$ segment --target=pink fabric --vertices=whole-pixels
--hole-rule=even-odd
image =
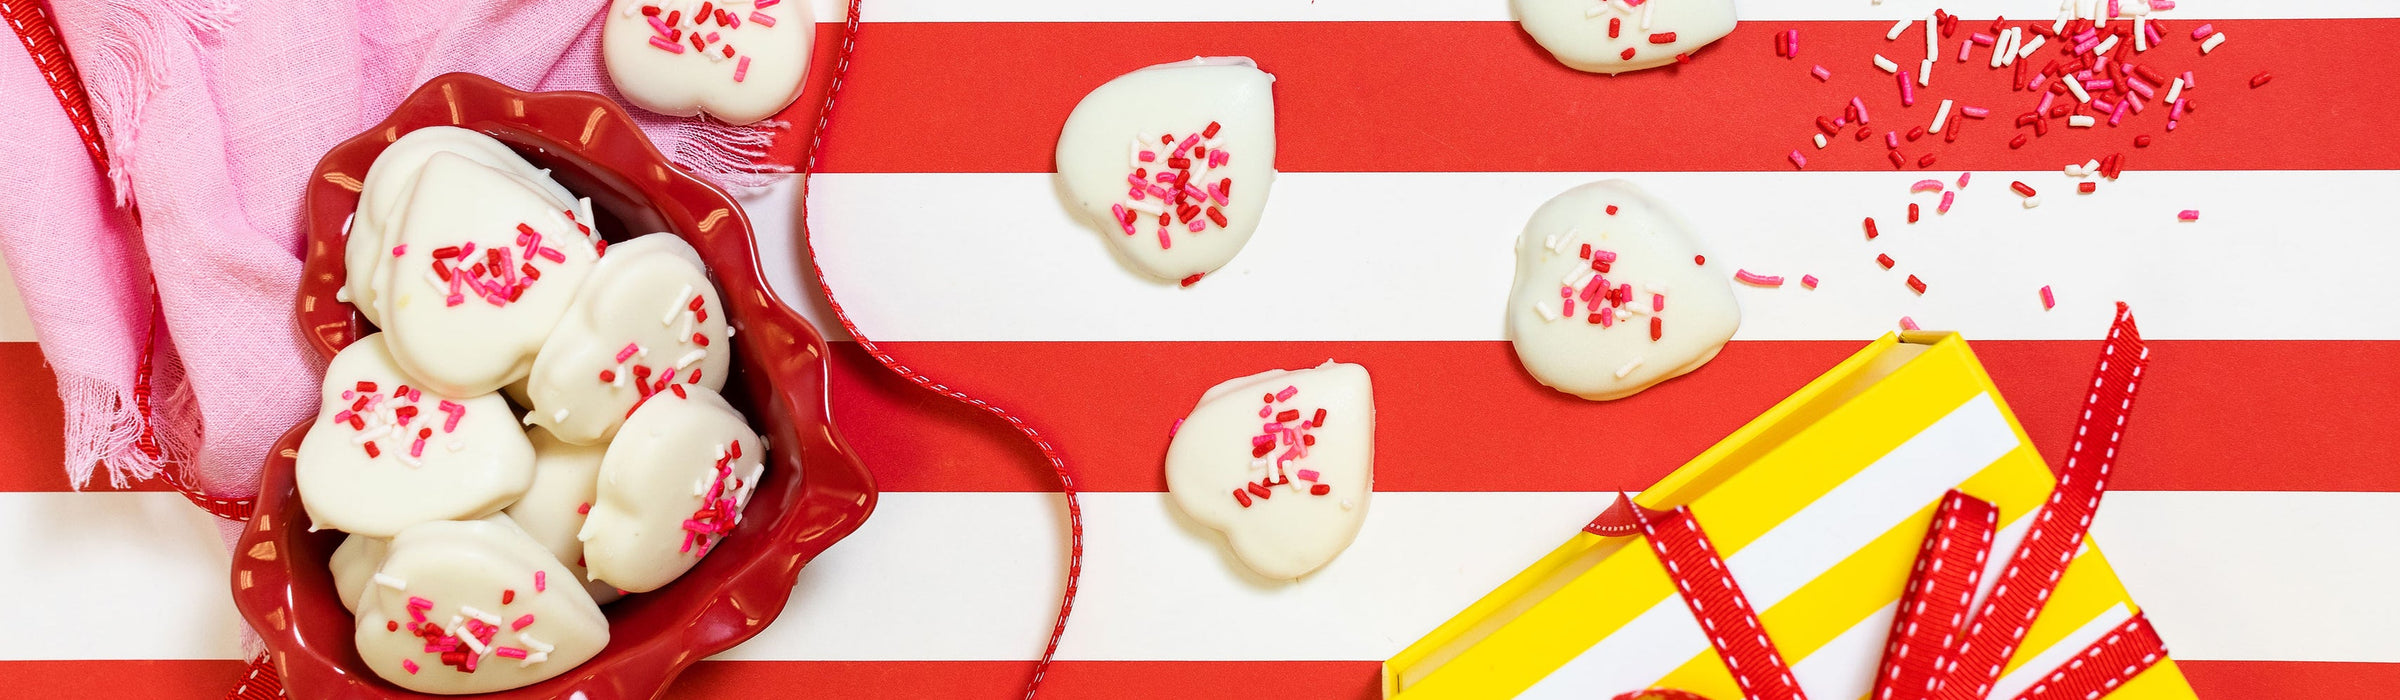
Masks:
[[[40,76],[20,50],[0,58],[0,106],[16,125],[0,144],[0,244],[27,302],[68,411],[68,471],[80,487],[100,462],[116,483],[153,472],[160,461],[133,446],[142,418],[130,405],[134,376],[147,335],[151,279],[164,309],[151,419],[170,460],[183,459],[197,485],[216,495],[252,495],[265,451],[280,434],[310,414],[321,367],[302,343],[291,309],[300,268],[299,206],[306,178],[326,148],[371,126],[420,83],[448,71],[471,71],[520,88],[593,91],[612,96],[596,46],[604,3],[593,0],[426,0],[415,2],[262,3],[238,8],[222,0],[52,0],[52,11],[90,93],[112,161],[106,176],[96,171]],[[739,172],[773,133],[636,112],[636,121],[678,162],[733,186],[755,184],[759,174]]]

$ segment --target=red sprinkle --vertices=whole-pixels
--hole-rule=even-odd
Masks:
[[[1695,255],[1694,259],[1695,265],[1705,265],[1705,255]]]
[[[1676,42],[1677,35],[1673,32],[1652,33],[1648,37],[1649,43],[1656,44],[1666,44]]]
[[[1242,507],[1247,508],[1252,507],[1252,500],[1248,492],[1243,489],[1234,489],[1232,493],[1235,499]]]
[[[2254,89],[2263,86],[2272,80],[2273,76],[2267,72],[2261,72],[2250,79],[2249,86]]]
[[[515,596],[513,589],[504,589],[501,599],[501,603],[505,605],[513,603]]]
[[[1876,261],[1885,269],[1892,269],[1897,262],[1887,254],[1879,254]]]
[[[1609,21],[1608,30],[1608,37],[1613,38],[1619,37],[1620,33],[1620,28],[1621,22],[1619,18],[1612,17]]]
[[[1325,484],[1316,484],[1311,486],[1310,493],[1316,496],[1323,496],[1328,494],[1330,490],[1329,486]]]
[[[2151,144],[2152,140],[2150,136],[2146,135],[2137,135],[2133,142],[2137,148],[2146,148]]]
[[[2028,185],[2020,181],[2012,181],[2011,185],[2011,189],[2023,196],[2028,197],[2036,196],[2036,191]]]
[[[1907,279],[1906,283],[1913,291],[1920,295],[1926,293],[1926,284],[1914,275],[1910,275]]]
[[[1879,234],[1875,221],[1870,217],[1863,219],[1863,224],[1867,239],[1871,240],[1877,238]]]
[[[2087,181],[2078,184],[2078,189],[2079,193],[2088,194],[2092,193],[2096,191],[2096,183]]]
[[[1294,409],[1287,409],[1276,414],[1274,418],[1279,422],[1288,422],[1298,420],[1300,416],[1299,410]]]
[[[1259,483],[1251,483],[1246,485],[1246,489],[1253,495],[1261,499],[1271,498],[1271,492],[1268,487]]]
[[[1197,273],[1184,278],[1180,282],[1180,286],[1185,287],[1191,286],[1202,279],[1205,273]]]
[[[1920,208],[1919,204],[1913,202],[1908,204],[1907,215],[1907,221],[1910,223],[1917,223],[1920,219]]]
[[[1651,340],[1655,341],[1660,340],[1662,333],[1662,321],[1660,317],[1653,315],[1650,319],[1650,334]]]
[[[580,504],[577,510],[578,514],[583,515],[588,515],[592,505],[589,502]]]
[[[1620,56],[1622,60],[1629,60],[1633,58],[1636,52],[1634,48],[1629,47],[1623,50]]]

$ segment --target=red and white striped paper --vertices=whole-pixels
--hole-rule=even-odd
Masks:
[[[1058,443],[1086,491],[1087,573],[1048,697],[1375,697],[1377,664],[1535,559],[1614,500],[1655,480],[1908,315],[1927,327],[1963,330],[2046,455],[2062,455],[2097,340],[2117,299],[2140,308],[2155,362],[2095,535],[2203,697],[2319,698],[2400,687],[2400,605],[2388,585],[2400,572],[2400,421],[2400,323],[2387,275],[2400,259],[2386,200],[2400,181],[2400,133],[2364,125],[2395,102],[2374,79],[2400,71],[2383,38],[2400,29],[2400,8],[2368,0],[2285,3],[2185,0],[2144,62],[2195,70],[2201,110],[2168,134],[2155,113],[2118,129],[2064,129],[2010,151],[2008,119],[2029,105],[1981,62],[1940,61],[1916,108],[1901,109],[1870,54],[1917,59],[1922,38],[1882,39],[1892,20],[1931,11],[1924,0],[1743,1],[1741,28],[1684,66],[1610,78],[1564,70],[1514,28],[1500,0],[1246,0],[1182,3],[868,0],[855,60],[808,199],[819,260],[858,328],[914,367],[1024,415]],[[821,697],[1014,697],[1048,635],[1065,567],[1064,511],[1046,464],[1004,423],[894,378],[845,341],[831,388],[838,420],[887,493],[865,528],[804,571],[791,607],[764,635],[685,676],[681,698],[767,691]],[[0,691],[137,698],[220,698],[242,667],[220,549],[204,515],[171,492],[68,493],[60,473],[56,395],[22,318],[1,317],[0,389],[20,402],[0,415],[0,580],[14,634],[0,638]],[[1704,370],[1624,401],[1590,404],[1526,379],[1500,335],[1512,240],[1535,205],[1571,185],[1625,176],[1680,206],[1704,235],[1711,263],[1824,280],[1818,290],[1740,288],[1744,328]],[[1259,234],[1233,263],[1189,290],[1137,279],[1060,202],[1048,173],[1056,129],[1085,90],[1133,67],[1201,55],[1247,54],[1277,76],[1280,176]],[[1330,358],[1366,364],[1379,380],[1378,500],[1356,545],[1300,584],[1260,583],[1168,505],[1159,468],[1168,426],[1217,380]],[[1877,126],[1925,124],[1939,98],[1992,108],[1991,120],[1950,119],[1959,141],[1903,149],[1939,155],[1934,169],[1893,172],[1878,144],[1807,145],[1815,114],[1833,114],[1854,94],[1867,99]],[[779,294],[822,310],[795,234],[796,189],[788,184],[751,203]],[[1903,224],[1909,182],[1976,173],[1950,213]],[[2058,166],[2123,150],[2126,176],[2078,197]],[[1975,0],[1942,4],[1973,27],[1997,15],[2047,19],[2054,3]],[[2184,34],[2205,20],[2230,39],[2205,58]],[[1773,34],[1799,30],[1800,58],[1775,57]],[[2011,179],[2043,190],[2041,208],[2020,209]],[[1782,159],[1794,147],[1810,155],[1805,172]],[[1901,284],[1909,273],[1931,285],[1921,298]],[[1884,236],[1863,240],[1864,216],[1876,217]]]

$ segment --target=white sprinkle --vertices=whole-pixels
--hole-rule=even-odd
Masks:
[[[2213,34],[2201,44],[2201,49],[2204,54],[2211,52],[2226,40],[2226,36],[2223,32],[2218,32]]]
[[[1827,148],[1827,140],[1824,134],[1820,132],[1812,135],[1814,146],[1819,149]]]
[[[1627,376],[1638,368],[1643,364],[1643,358],[1636,357],[1626,364],[1617,369],[1614,373],[1616,378],[1621,379]]]
[[[374,583],[399,591],[405,592],[407,586],[404,579],[381,572],[378,572],[373,575],[372,579]]]
[[[1927,133],[1939,133],[1945,125],[1953,106],[1953,100],[1943,99],[1937,109],[1937,114],[1931,123]]]
[[[1145,162],[1141,158],[1141,153],[1146,145],[1136,140],[1129,145],[1129,167],[1142,168]]]
[[[2083,164],[2082,169],[2087,175],[2099,172],[2101,165],[2097,159],[2092,159]]]
[[[407,452],[399,450],[394,450],[393,456],[405,466],[412,468],[421,468],[423,464],[421,460],[408,454]]]
[[[693,492],[695,496],[704,496],[713,479],[708,476],[702,476],[696,480]]]
[[[554,646],[543,642],[527,634],[520,632],[517,638],[519,642],[531,650],[545,654],[557,650]]]
[[[2037,35],[2017,49],[2016,55],[2019,59],[2028,58],[2044,44],[2046,40],[2044,36]]]
[[[1556,252],[1558,248],[1558,236],[1555,234],[1550,234],[1544,238],[1544,248],[1551,251]]]
[[[1344,498],[1340,501],[1340,505],[1343,510],[1348,511],[1354,509],[1355,504],[1352,500]]]
[[[1536,311],[1545,321],[1554,322],[1562,318],[1558,309],[1545,300],[1537,300],[1532,304]]]
[[[680,343],[691,344],[692,330],[693,325],[692,316],[687,314],[681,322],[678,328],[677,337]]]
[[[1896,22],[1887,32],[1887,41],[1896,41],[1912,24],[1915,20],[1907,19],[1903,19]]]
[[[453,632],[452,634],[469,647],[479,656],[488,653],[488,648],[476,639],[475,635],[469,634],[460,635]]]
[[[2118,36],[2112,34],[2098,44],[2094,49],[2093,56],[2099,56],[2104,55],[2116,47],[2119,41]]]
[[[2091,97],[2081,83],[2071,74],[2062,74],[2061,78],[2080,103],[2087,103],[2091,102]]]
[[[705,350],[696,349],[687,353],[679,358],[674,365],[676,369],[682,369],[704,358],[706,354]]]
[[[451,452],[458,452],[463,450],[465,446],[461,440],[454,439],[447,442],[446,449]]]
[[[440,278],[437,274],[428,269],[422,272],[422,277],[427,281],[429,286],[435,289],[446,293],[448,289],[448,283]],[[342,291],[346,292],[346,287]]]
[[[2071,164],[2064,166],[2063,171],[2066,176],[2077,178],[2085,177],[2088,173],[2085,167],[2079,164]]]
[[[1149,199],[1127,201],[1123,203],[1127,209],[1152,215],[1157,215],[1165,213],[1163,206],[1157,201]]]
[[[1596,273],[1587,267],[1578,267],[1569,274],[1561,283],[1565,286],[1580,290]]]
[[[2179,99],[2180,92],[2183,88],[2185,82],[2179,77],[2174,79],[2170,86],[2164,101],[2171,104],[2177,102]]]
[[[1924,23],[1926,46],[1926,55],[1928,61],[1940,55],[1939,44],[1939,36],[1936,16],[1929,14],[1923,19]]]
[[[623,363],[619,363],[612,374],[613,378],[611,382],[612,387],[617,388],[621,388],[625,386],[627,374],[627,366]]]
[[[372,429],[360,432],[352,438],[354,445],[361,445],[371,442],[392,432],[395,427],[389,424],[381,424]]]
[[[523,425],[531,426],[536,424],[540,415],[528,412],[521,420]]]
[[[2054,21],[2051,34],[2054,35],[2061,33],[2070,18],[2067,13],[2062,12],[2060,16]]]
[[[504,622],[500,617],[468,605],[460,605],[459,612],[464,615],[491,625],[500,625]]]
[[[2037,196],[2033,197],[2027,197],[2022,200],[2022,207],[2028,209],[2038,207],[2040,203],[2040,198]]]
[[[336,301],[346,303],[351,301],[347,286],[336,289],[335,296]]]
[[[2137,12],[2135,18],[2135,27],[2133,33],[2136,53],[2146,51],[2148,47],[2147,35],[2147,19],[2141,12]]]
[[[692,291],[690,284],[684,284],[678,294],[671,298],[670,305],[667,311],[661,318],[662,327],[672,325],[676,317],[686,310],[685,304]]]
[[[552,420],[556,423],[564,423],[569,415],[569,410],[563,407],[552,413]]]
[[[1930,72],[1934,65],[1934,59],[1925,59],[1921,63],[1918,73],[1918,87],[1924,87],[1929,86],[1930,80]]]
[[[1595,18],[1608,11],[1607,5],[1595,5],[1584,10],[1586,19]]]
[[[2095,117],[2088,115],[2073,115],[2068,118],[2068,124],[2070,127],[2087,128],[2094,126],[2097,122]]]
[[[1641,8],[1640,29],[1646,32],[1651,28],[1652,22],[1652,14],[1655,4],[1649,3],[1644,3]]]
[[[547,652],[531,652],[518,662],[521,669],[536,663],[540,663],[547,660]],[[522,635],[519,640],[523,640]]]
[[[2012,41],[2015,36],[2016,29],[2003,30],[1996,39],[1988,64],[1989,68],[1998,68],[2006,65],[2013,56],[2014,48]]]

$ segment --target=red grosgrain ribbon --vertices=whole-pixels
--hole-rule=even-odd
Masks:
[[[1639,520],[1634,511],[1636,507],[1625,493],[1620,492],[1617,501],[1583,528],[1583,532],[1606,537],[1631,536],[1640,532]]]
[[[1035,446],[1052,467],[1066,501],[1070,527],[1070,559],[1059,611],[1045,648],[1023,695],[1028,700],[1035,698],[1059,646],[1078,589],[1083,553],[1083,526],[1074,478],[1054,445],[1022,418],[959,390],[943,385],[901,363],[861,332],[837,300],[814,251],[815,236],[804,236],[810,247],[811,262],[830,307],[860,347],[884,367],[916,385],[982,410],[1008,422]],[[849,0],[843,39],[830,87],[817,123],[814,138],[802,168],[803,192],[814,191],[805,185],[823,145],[825,133],[851,61],[860,22],[860,0]]]
[[[2080,700],[2102,697],[2165,657],[2164,645],[2144,615],[2137,614],[2051,673],[2039,683],[2017,696],[2017,700]]]
[[[1633,511],[1644,535],[1744,695],[1749,700],[1805,700],[1805,696],[1784,659],[1767,636],[1757,616],[1687,505],[1662,513],[1634,507]]]
[[[2148,353],[2127,306],[2120,302],[2076,427],[2076,435],[2054,492],[2034,517],[2033,524],[1968,629],[1958,663],[1940,685],[1941,700],[1980,700],[1986,697],[2084,541],[2110,474]]]
[[[227,700],[280,700],[285,697],[279,675],[268,654],[262,653],[250,663],[242,680],[225,696]]]
[[[1895,616],[1872,697],[1876,700],[1925,700],[1938,690],[1939,674],[1957,657],[1957,641],[1992,547],[1998,510],[1990,503],[1952,489],[1937,509]]]
[[[99,135],[95,118],[90,110],[86,91],[61,39],[40,0],[0,0],[0,14],[19,37],[75,127],[95,165],[104,171],[108,168],[104,144]]]

